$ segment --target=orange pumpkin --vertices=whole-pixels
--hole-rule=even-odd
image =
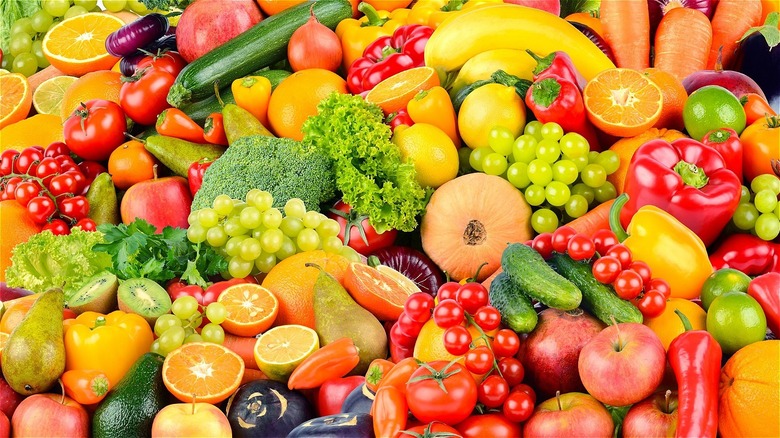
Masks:
[[[479,271],[477,281],[485,280],[499,268],[502,253],[509,243],[524,242],[532,237],[530,222],[531,210],[521,193],[511,184],[502,178],[481,173],[474,173],[459,177],[440,186],[431,197],[421,224],[421,236],[423,249],[437,265],[456,281],[474,276],[480,266],[485,264]]]

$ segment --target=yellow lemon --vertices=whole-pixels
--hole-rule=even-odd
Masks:
[[[415,167],[417,180],[422,186],[436,188],[456,177],[459,165],[459,161],[457,149],[449,136],[436,126],[424,123],[418,123],[410,127],[403,125],[396,128],[393,137],[393,141],[400,149],[403,160],[411,159]]]
[[[526,112],[524,103],[513,87],[494,83],[481,86],[472,92],[465,98],[458,114],[458,128],[464,142],[472,149],[489,146],[489,134],[494,127],[501,126],[509,130],[516,138],[521,134],[526,122]]]

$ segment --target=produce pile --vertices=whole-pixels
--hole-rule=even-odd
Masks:
[[[780,436],[780,16],[779,0],[28,0],[0,4],[0,436],[524,437],[541,436]]]

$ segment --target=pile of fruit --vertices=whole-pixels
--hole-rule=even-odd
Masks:
[[[250,436],[285,437],[780,436],[780,69],[779,0],[662,1],[630,0],[26,0],[0,4],[0,436]]]

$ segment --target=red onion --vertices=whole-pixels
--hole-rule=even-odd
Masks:
[[[706,15],[708,19],[711,19],[714,12],[714,7],[717,0],[648,0],[648,6],[650,21],[650,28],[653,35],[663,16],[670,10],[679,7],[689,8],[701,11]]]
[[[412,248],[400,246],[391,246],[376,251],[370,255],[377,256],[381,264],[388,266],[400,272],[410,279],[419,287],[421,291],[429,294],[435,296],[439,288],[444,282],[444,275],[435,263],[425,254]]]
[[[106,49],[111,55],[119,57],[130,55],[140,48],[146,47],[165,35],[169,28],[169,24],[167,18],[161,14],[151,13],[123,26],[108,36],[105,43]]]

